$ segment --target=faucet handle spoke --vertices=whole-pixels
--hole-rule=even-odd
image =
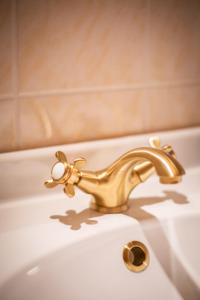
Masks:
[[[66,156],[63,152],[59,151],[58,150],[55,154],[55,155],[58,161],[53,165],[51,172],[51,179],[45,181],[45,186],[48,188],[52,188],[58,185],[59,184],[64,184],[64,191],[69,197],[73,197],[75,194],[74,186],[78,183],[80,176],[80,169],[82,168],[86,161],[87,160],[81,157],[77,158],[73,161],[73,163],[68,162]]]
[[[159,148],[160,150],[161,146],[161,142],[159,137],[157,136],[153,136],[149,138],[149,143],[152,148]]]
[[[62,151],[57,151],[55,154],[55,155],[58,160],[59,161],[63,163],[67,163],[67,159],[65,155]]]
[[[86,163],[86,159],[82,157],[75,159],[74,162],[74,167],[78,169],[78,170],[82,169],[82,168],[85,164]]]
[[[74,187],[73,184],[67,183],[66,185],[65,183],[64,191],[67,196],[72,197],[75,195]]]
[[[45,186],[48,188],[52,188],[58,185],[57,184],[53,179],[51,179],[46,181],[45,182]]]
[[[149,143],[152,148],[161,149],[165,151],[165,152],[169,154],[175,158],[176,156],[176,155],[173,149],[170,145],[163,145],[165,146],[161,147],[161,142],[159,137],[158,136],[154,136],[149,138]]]

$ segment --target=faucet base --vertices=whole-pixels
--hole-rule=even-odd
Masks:
[[[127,211],[128,209],[128,204],[124,204],[120,206],[116,207],[105,207],[98,205],[93,199],[90,204],[90,207],[91,209],[101,213],[106,214],[121,213]]]

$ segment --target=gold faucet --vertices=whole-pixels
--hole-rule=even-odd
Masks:
[[[91,204],[91,208],[103,213],[119,213],[128,210],[128,199],[131,192],[138,184],[147,180],[155,171],[160,178],[160,182],[164,184],[169,184],[181,182],[181,177],[186,173],[175,157],[175,153],[170,145],[161,147],[159,138],[154,137],[150,139],[150,147],[143,147],[132,150],[124,154],[107,168],[97,171],[85,171],[81,170],[85,162],[85,158],[79,158],[75,159],[73,164],[69,163],[64,153],[60,151],[56,152],[56,158],[59,160],[54,165],[51,172],[51,179],[45,182],[45,187],[52,188],[59,184],[64,184],[64,192],[70,197],[74,197],[74,185],[83,191],[93,196]]]

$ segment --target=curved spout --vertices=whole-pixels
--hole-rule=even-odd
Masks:
[[[94,198],[93,208],[102,212],[118,212],[127,209],[127,203],[130,192],[140,183],[144,181],[140,178],[147,173],[147,169],[154,167],[157,174],[160,178],[160,183],[176,183],[181,180],[181,176],[185,173],[184,170],[177,160],[170,154],[166,153],[164,150],[147,147],[132,150],[123,155],[107,168],[96,172],[85,171],[81,171],[79,181],[76,183],[79,188],[87,193],[92,194]],[[146,169],[144,165],[150,162]]]
[[[45,183],[47,187],[53,187],[59,184],[65,184],[64,192],[69,196],[74,196],[74,184],[83,191],[93,196],[93,200],[90,207],[104,213],[117,213],[127,210],[128,206],[128,199],[131,192],[138,184],[143,182],[155,171],[160,178],[160,182],[168,184],[180,182],[182,176],[185,172],[183,168],[177,160],[171,146],[165,146],[161,148],[156,148],[144,147],[135,149],[128,152],[123,155],[107,168],[95,172],[89,171],[84,171],[80,170],[84,160],[83,158],[79,158],[75,159],[73,164],[69,163],[64,153],[59,151],[55,154],[59,162],[54,165],[52,169],[52,178]]]
[[[172,183],[176,183],[181,180],[181,176],[185,174],[185,172],[183,168],[177,160],[171,155],[162,150],[148,147],[141,147],[143,148],[138,148],[128,152],[123,155],[110,166],[107,170],[109,172],[118,172],[119,170],[128,169],[133,165],[138,162],[142,160],[151,162],[154,167],[157,174],[160,178],[160,182],[165,184]]]

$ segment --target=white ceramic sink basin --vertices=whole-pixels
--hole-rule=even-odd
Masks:
[[[183,273],[186,269],[189,277],[199,288],[200,284],[200,253],[199,249],[200,241],[200,236],[199,232],[200,228],[200,213],[196,213],[176,218],[171,224],[170,233],[171,231],[171,239],[173,243],[176,255],[179,259],[182,265]],[[177,275],[179,274],[178,268],[176,271]],[[189,285],[189,278],[187,281]],[[192,282],[190,283],[192,286]],[[181,276],[176,276],[179,277]]]
[[[101,142],[97,142],[5,154],[0,155],[1,179],[0,228],[0,299],[5,300],[11,299],[24,300],[31,299],[108,300],[151,299],[156,300],[187,299],[191,300],[200,299],[200,187],[199,183],[200,175],[200,129],[196,128],[160,134],[164,142],[169,142],[174,146],[180,161],[186,169],[186,175],[181,183],[176,185],[161,185],[156,177],[152,177],[149,181],[135,189],[131,196],[129,210],[123,214],[104,215],[90,210],[89,205],[90,197],[78,190],[75,199],[69,199],[62,193],[61,189],[47,190],[42,186],[43,181],[48,177],[54,153],[57,148],[69,153],[71,158],[81,155],[88,157],[89,168],[98,168],[106,165],[114,160],[120,154],[129,149],[147,144],[148,136],[131,137]],[[135,273],[128,270],[125,265],[122,256],[123,246],[134,239],[145,244],[149,252],[150,258],[150,264],[143,272]]]

